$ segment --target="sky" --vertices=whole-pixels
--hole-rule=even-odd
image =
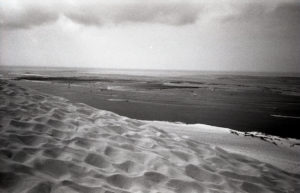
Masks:
[[[110,68],[183,70],[238,71],[289,72],[300,72],[300,0],[221,0],[215,1],[207,0],[85,0],[9,0],[0,2],[0,65],[19,66],[87,67]]]

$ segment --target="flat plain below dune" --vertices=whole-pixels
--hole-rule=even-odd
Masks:
[[[18,86],[10,82],[0,80],[0,192],[9,193],[103,193],[124,193],[128,192],[141,193],[166,193],[170,192],[183,193],[208,192],[300,192],[300,175],[287,172],[274,166],[244,155],[229,152],[217,146],[181,136],[161,129],[157,124],[127,118],[108,111],[100,110],[81,103],[72,103],[66,99],[41,93]]]
[[[196,78],[190,77],[167,77],[119,76],[109,76],[99,75],[93,78],[88,76],[69,77],[63,76],[40,77],[17,76],[15,82],[19,85],[37,90],[46,93],[60,96],[68,99],[73,102],[77,102],[84,103],[96,108],[111,111],[124,116],[141,120],[155,120],[175,122],[181,122],[189,124],[199,123],[234,129],[241,131],[255,131],[283,137],[289,137],[300,138],[298,130],[300,123],[300,98],[299,94],[300,88],[300,78],[290,78],[235,76],[200,76]]]

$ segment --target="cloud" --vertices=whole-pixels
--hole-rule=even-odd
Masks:
[[[12,1],[5,1],[1,2],[0,7],[0,27],[3,28],[13,29],[20,28],[29,28],[33,26],[37,26],[56,21],[59,17],[59,11],[54,9],[53,5],[49,4],[34,3],[30,1],[26,0],[22,1],[10,0]]]
[[[198,0],[111,0],[107,1],[91,0],[8,0],[0,2],[0,63],[8,65],[71,66],[131,68],[140,68],[151,69],[158,68],[171,69],[230,70],[299,71],[300,51],[299,37],[300,31],[300,2],[289,0],[266,0],[262,1],[250,0],[224,0],[220,1]]]
[[[260,34],[265,34],[265,36],[285,36],[286,39],[290,39],[294,41],[298,41],[300,32],[300,2],[280,2],[275,5],[271,6],[267,6],[260,3],[255,2],[253,3],[238,5],[240,6],[235,8],[236,11],[224,16],[225,17],[220,18],[220,22],[223,24],[232,26],[240,29],[241,30],[247,30],[247,35],[251,34],[255,35]]]
[[[154,0],[150,1],[146,0],[112,0],[108,1],[94,0],[78,1],[80,0],[46,0],[42,1],[30,0],[11,0],[0,3],[0,27],[3,29],[10,29],[29,28],[57,21],[62,15],[77,23],[87,26],[96,26],[100,27],[106,24],[143,23],[152,23],[177,26],[192,24],[200,21],[211,16],[217,16],[217,19],[210,22],[256,22],[261,23],[261,21],[272,22],[280,22],[285,21],[289,24],[290,22],[299,23],[299,2],[291,0],[287,0],[246,1],[241,2],[234,0],[225,0],[221,2],[213,2],[206,0]],[[264,20],[267,19],[274,18],[271,20]]]
[[[17,14],[13,16],[6,14],[1,14],[0,26],[6,28],[10,29],[21,28],[29,28],[33,26],[38,26],[47,23],[53,22],[57,20],[59,15],[56,13],[46,12],[44,12],[48,10],[44,10],[36,8],[30,8],[23,12],[17,13]]]
[[[299,26],[300,24],[300,2],[295,2],[293,3],[283,3],[277,7],[273,13],[272,12],[271,18],[275,18],[280,19],[283,21],[285,21],[286,24],[295,25]]]
[[[298,22],[300,19],[299,14],[300,16],[300,1],[298,2],[291,2],[285,1],[287,2],[283,2],[277,3],[271,6],[270,4],[266,5],[258,2],[254,2],[242,4],[235,5],[234,8],[235,12],[231,13],[233,14],[228,14],[226,17],[222,18],[225,21],[232,21],[247,22],[255,20],[258,21],[269,19],[270,20],[275,19],[280,20],[284,20],[287,22]]]
[[[37,4],[33,1],[24,1],[28,3],[21,3],[17,1],[17,5],[13,6],[6,4],[0,5],[0,26],[3,28],[15,29],[13,28],[28,28],[56,21],[62,15],[69,18],[74,22],[86,25],[91,25],[100,26],[106,23],[120,24],[123,23],[157,23],[171,25],[184,25],[196,22],[200,13],[202,8],[200,4],[195,2],[173,1],[131,1],[129,0],[121,2],[115,1],[111,1],[114,3],[105,3],[100,1],[96,1],[88,3],[84,3],[77,1],[63,1],[59,2],[42,4],[42,3]]]
[[[86,25],[101,25],[105,23],[113,23],[118,24],[131,22],[136,23],[158,23],[170,25],[183,25],[193,23],[198,19],[198,16],[201,10],[201,6],[190,3],[186,3],[178,2],[170,4],[171,3],[147,3],[137,2],[135,3],[129,3],[117,5],[97,5],[93,7],[89,6],[80,7],[79,9],[65,13],[65,15],[75,22],[77,22]]]

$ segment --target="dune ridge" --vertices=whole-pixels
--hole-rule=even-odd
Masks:
[[[267,164],[246,156],[230,153],[218,147],[182,137],[165,131],[146,122],[130,119],[107,111],[99,110],[83,104],[74,104],[63,98],[44,94],[17,86],[7,81],[0,80],[0,192],[9,193],[103,193],[124,193],[128,192],[151,193],[167,193],[171,192],[182,193],[207,192],[300,192],[300,175],[289,173]]]

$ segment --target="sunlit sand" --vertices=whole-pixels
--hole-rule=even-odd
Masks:
[[[1,104],[0,108],[1,118],[0,188],[1,192],[24,192],[28,193],[55,192],[107,192],[176,192],[180,193],[207,192],[298,192],[300,187],[300,175],[289,173],[276,167],[241,154],[234,154],[214,145],[204,143],[163,130],[155,123],[130,119],[107,111],[99,110],[83,104],[73,104],[63,98],[42,94],[32,90],[25,89],[5,81],[1,81]]]

